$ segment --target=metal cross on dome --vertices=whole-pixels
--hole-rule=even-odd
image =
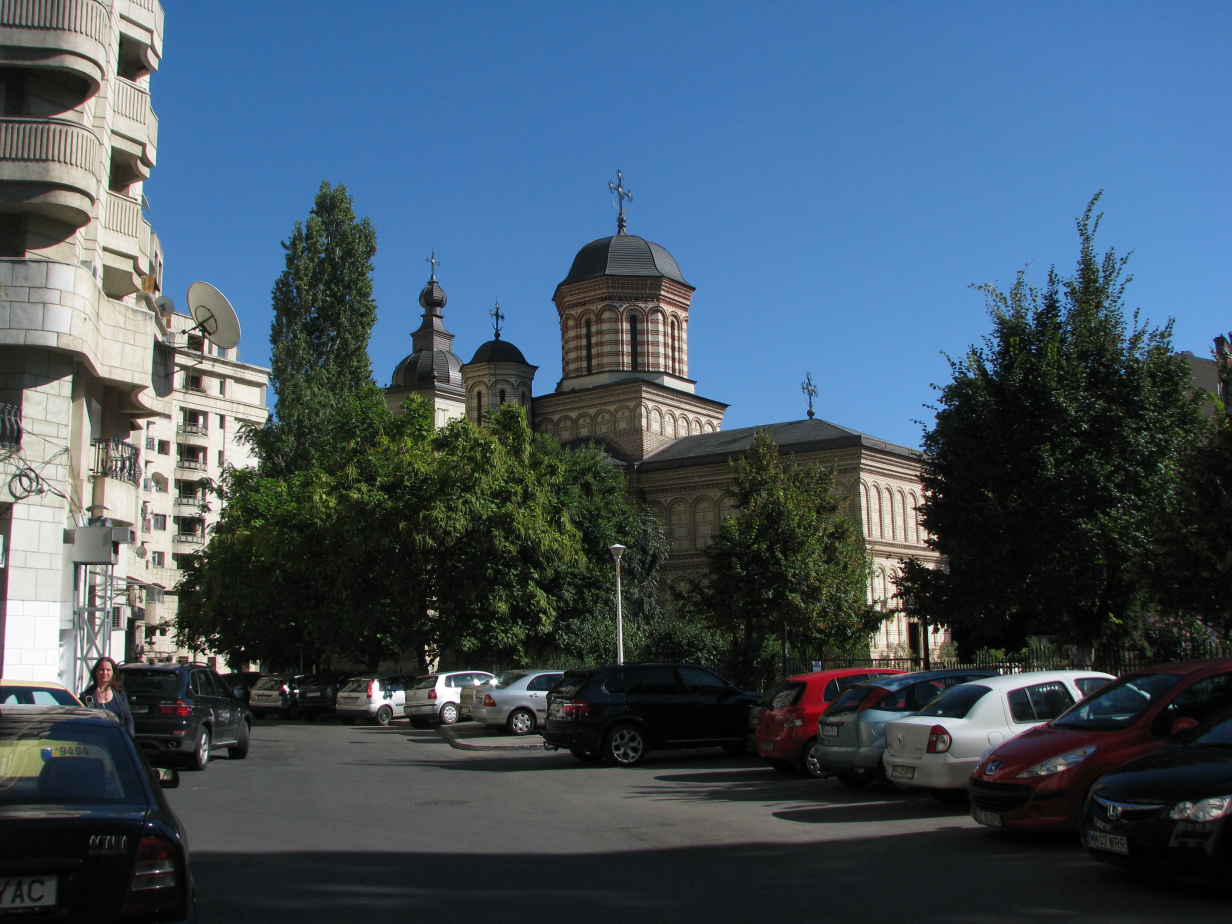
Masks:
[[[425,262],[429,262],[431,269],[431,280],[435,281],[435,270],[437,266],[441,265],[440,261],[436,260],[434,250],[432,250],[430,258],[426,258]]]
[[[806,374],[806,378],[801,384],[801,389],[808,399],[808,408],[807,415],[809,419],[814,418],[813,399],[817,395],[818,391],[811,378],[811,372]]]
[[[618,233],[621,234],[625,233],[626,222],[624,205],[626,201],[631,202],[633,198],[631,192],[623,187],[623,173],[618,168],[617,173],[617,179],[615,183],[609,181],[608,185],[611,192],[615,193],[617,197],[618,213]]]
[[[506,316],[501,312],[500,308],[499,301],[496,301],[495,308],[489,313],[493,320],[493,325],[495,333],[495,339],[500,340],[501,325]]]

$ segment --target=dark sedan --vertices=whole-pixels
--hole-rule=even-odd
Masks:
[[[85,708],[5,705],[0,716],[0,888],[0,920],[195,922],[194,892],[184,831],[160,789],[179,785],[175,771],[154,771],[111,714]]]
[[[300,682],[298,701],[299,712],[305,721],[314,721],[321,715],[335,711],[338,692],[343,685],[355,675],[341,672],[325,672],[306,677]]]
[[[1127,763],[1103,776],[1092,790],[1085,809],[1082,827],[1083,841],[1092,857],[1110,863],[1184,875],[1227,874],[1232,868],[1232,835],[1228,828],[1228,818],[1232,813],[1232,707],[1226,707],[1198,726],[1178,731],[1163,748]]]

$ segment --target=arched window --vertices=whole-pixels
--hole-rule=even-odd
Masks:
[[[506,389],[501,389],[499,393],[499,404],[504,405],[506,401]]]
[[[673,374],[678,374],[678,324],[676,319],[672,318],[670,326],[670,344],[669,371]]]
[[[483,392],[479,390],[476,394],[476,404],[475,409],[477,422],[482,422],[483,404]]]
[[[585,352],[586,374],[589,375],[593,373],[593,328],[592,319],[587,318],[585,324]]]
[[[522,406],[526,406],[528,401],[526,392],[523,391],[520,395],[520,403]]]
[[[639,371],[639,355],[638,348],[639,318],[635,313],[629,316],[629,330],[631,371]]]

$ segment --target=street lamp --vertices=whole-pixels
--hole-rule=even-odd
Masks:
[[[609,549],[615,561],[616,573],[616,602],[617,624],[617,664],[623,664],[624,659],[623,638],[623,623],[621,581],[621,557],[626,547],[620,544],[613,544]]]

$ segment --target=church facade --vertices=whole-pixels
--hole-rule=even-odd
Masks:
[[[510,402],[526,408],[531,427],[567,443],[597,442],[626,473],[631,493],[654,510],[672,544],[662,576],[673,587],[704,568],[704,550],[723,516],[734,509],[730,461],[744,454],[758,430],[768,430],[785,457],[835,468],[839,491],[849,498],[849,516],[861,526],[873,565],[868,597],[888,615],[871,646],[876,655],[920,654],[923,643],[935,650],[950,639],[934,633],[926,642],[894,601],[894,579],[908,556],[935,563],[916,513],[921,497],[920,452],[815,418],[723,431],[726,404],[701,396],[688,372],[689,309],[694,291],[666,248],[626,232],[622,211],[616,235],[586,243],[552,296],[560,321],[562,378],[551,393],[533,396],[535,366],[530,365],[516,346],[501,338],[499,304],[495,338],[481,345],[467,363],[451,352],[453,337],[443,326],[446,297],[433,273],[419,300],[424,310],[421,327],[412,335],[414,351],[396,367],[386,398],[395,409],[411,394],[431,401],[437,426],[462,415],[479,424],[485,411]]]

